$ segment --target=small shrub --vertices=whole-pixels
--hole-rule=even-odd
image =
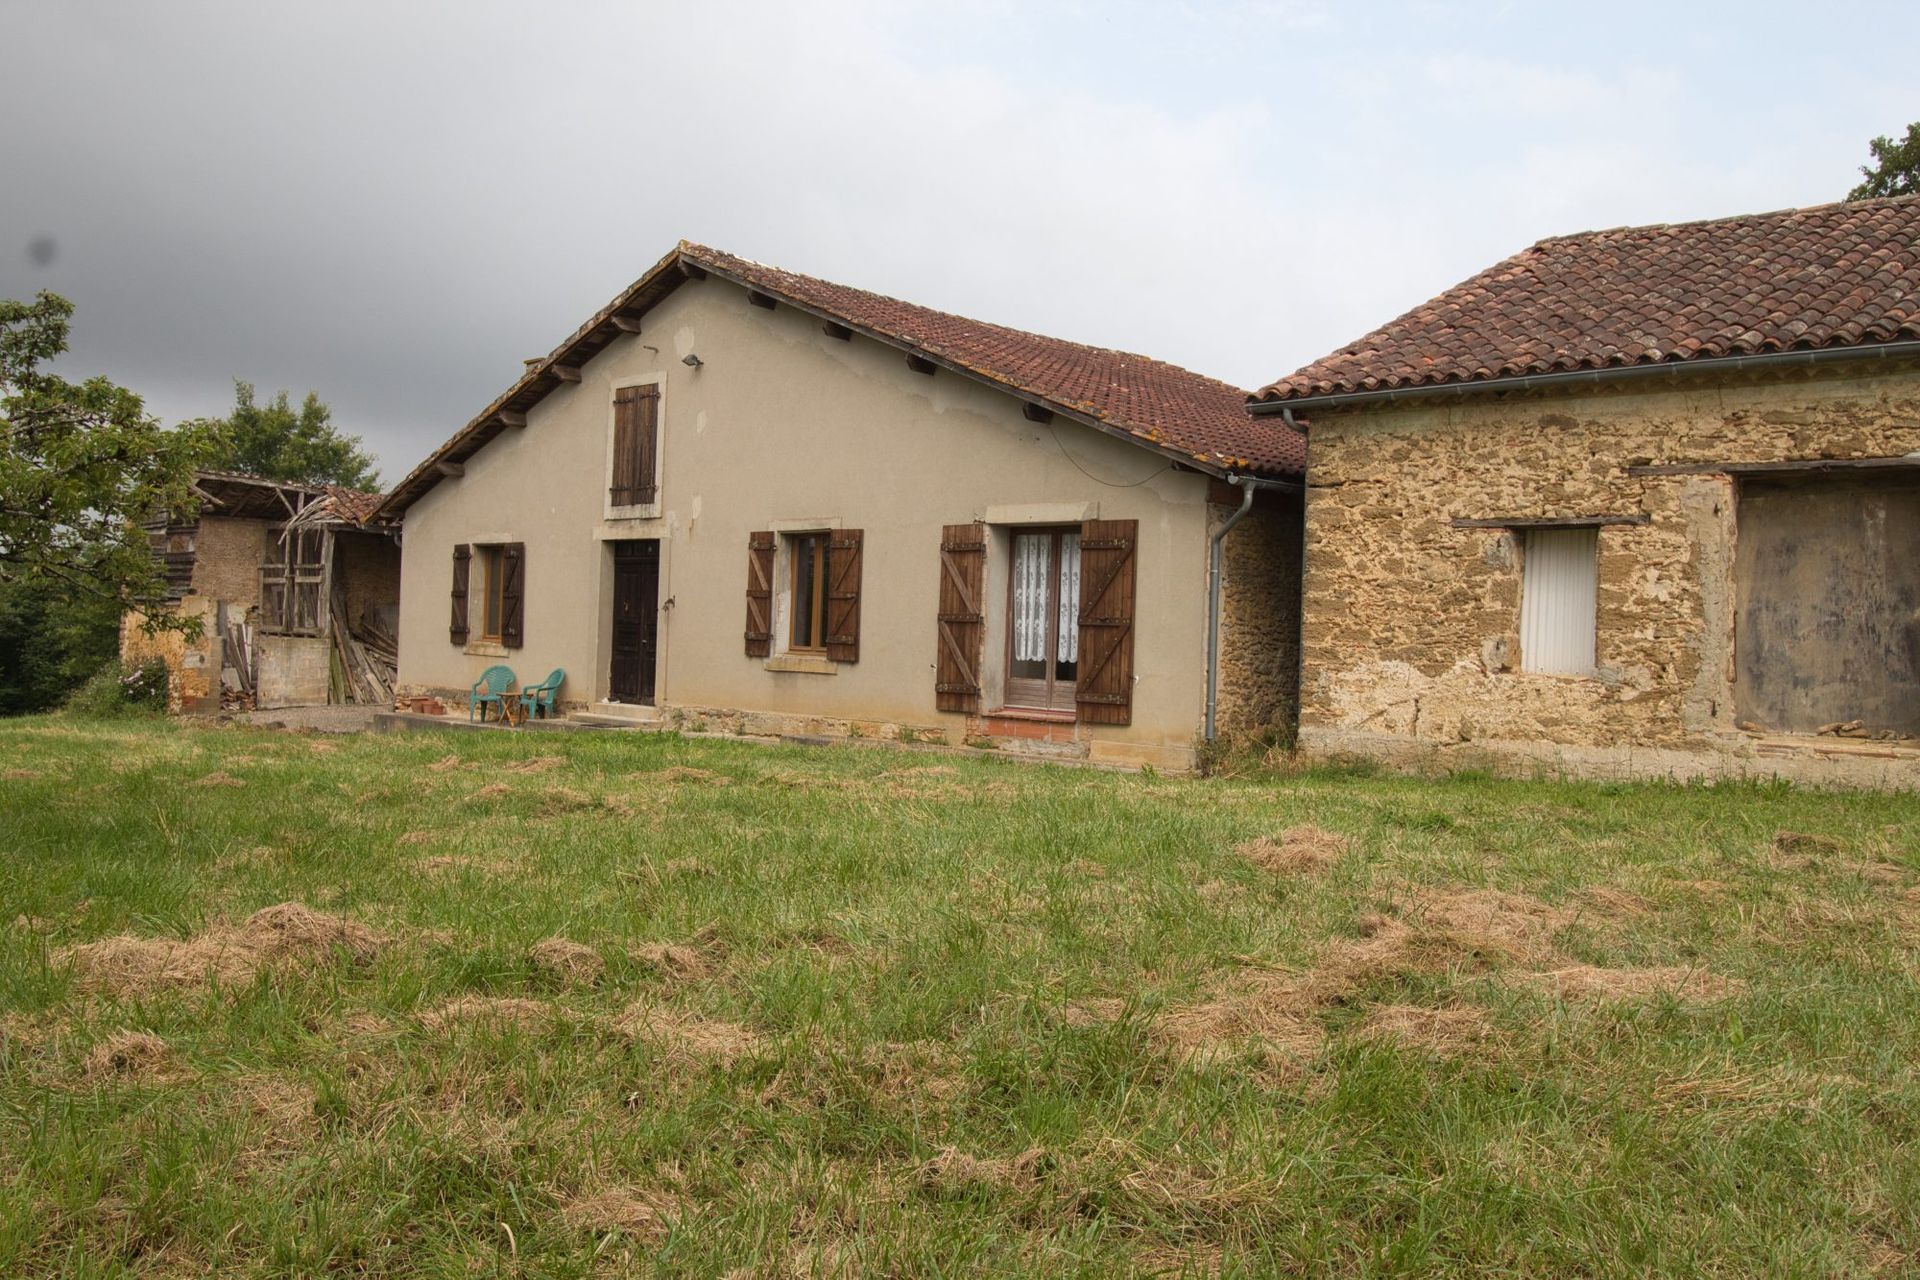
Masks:
[[[168,673],[165,663],[159,659],[150,659],[128,670],[116,659],[104,665],[69,698],[66,708],[69,713],[85,718],[108,719],[130,716],[157,716],[165,713],[168,697]]]

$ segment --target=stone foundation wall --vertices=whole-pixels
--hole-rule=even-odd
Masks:
[[[1298,710],[1301,566],[1301,500],[1295,495],[1263,490],[1246,516],[1224,540],[1217,726],[1225,734],[1277,732],[1291,738]],[[1232,508],[1215,508],[1215,527],[1232,513]]]
[[[168,673],[168,711],[172,714],[218,710],[219,648],[214,632],[215,603],[192,595],[175,606],[174,611],[184,618],[201,620],[201,634],[191,639],[178,630],[145,631],[147,615],[135,610],[122,615],[119,644],[121,663],[129,669],[157,658],[164,663]]]
[[[1920,371],[1911,366],[1869,376],[1835,374],[1684,384],[1678,389],[1592,392],[1320,413],[1310,423],[1311,474],[1306,509],[1302,734],[1309,746],[1379,754],[1385,741],[1458,749],[1463,744],[1548,744],[1628,753],[1626,770],[1633,752],[1704,753],[1730,759],[1752,753],[1754,735],[1740,729],[1733,706],[1735,482],[1723,474],[1633,476],[1628,466],[1897,456],[1920,450]],[[1521,567],[1515,536],[1503,529],[1456,528],[1454,519],[1561,518],[1644,514],[1647,523],[1611,526],[1599,532],[1596,676],[1566,677],[1521,673],[1518,668]]]

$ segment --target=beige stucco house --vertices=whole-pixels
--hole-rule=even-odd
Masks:
[[[1545,240],[1258,393],[1256,415],[1305,427],[1308,437],[1301,740],[1310,749],[1407,761],[1612,776],[1762,774],[1904,786],[1920,784],[1920,199],[1910,196],[1674,226],[1631,228]]]
[[[404,520],[400,691],[464,695],[487,666],[509,664],[524,685],[564,668],[563,705],[571,715],[677,723],[746,732],[904,736],[1180,768],[1210,727],[1291,726],[1296,690],[1300,437],[1280,422],[1254,422],[1235,388],[1160,362],[972,321],[683,243],[574,333],[393,489],[378,514]]]

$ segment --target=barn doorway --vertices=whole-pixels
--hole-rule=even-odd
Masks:
[[[1736,626],[1736,708],[1739,719],[1776,731],[1810,734],[1849,725],[1849,736],[1920,736],[1920,538],[1920,471],[1899,468],[1876,474],[1750,475],[1739,480],[1735,566]]]

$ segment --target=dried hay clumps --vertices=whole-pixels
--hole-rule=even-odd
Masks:
[[[172,1062],[172,1049],[164,1040],[150,1033],[123,1031],[95,1046],[87,1055],[82,1070],[85,1077],[93,1080],[155,1078],[167,1074]]]
[[[247,786],[245,780],[222,771],[215,771],[196,780],[190,785],[206,788],[235,788]]]
[[[1257,1041],[1284,1059],[1295,1060],[1316,1054],[1326,1039],[1319,1015],[1325,1008],[1350,1002],[1366,986],[1392,978],[1559,959],[1549,937],[1571,919],[1570,913],[1528,897],[1490,889],[1423,892],[1409,906],[1409,918],[1371,914],[1358,919],[1360,938],[1334,940],[1323,947],[1312,968],[1297,974],[1264,974],[1239,978],[1213,998],[1171,1010],[1154,1025],[1153,1033],[1167,1051],[1180,1058],[1204,1060],[1236,1041]]]
[[[188,940],[118,936],[63,949],[57,956],[73,965],[80,991],[130,994],[218,982],[226,986],[244,982],[263,969],[293,962],[318,963],[341,951],[356,964],[370,961],[386,943],[384,936],[359,923],[290,902],[259,910],[236,928],[220,924]]]
[[[446,773],[460,768],[462,764],[461,758],[456,754],[449,754],[427,766],[428,771],[436,773]]]
[[[698,931],[682,943],[645,943],[630,948],[628,954],[633,961],[663,977],[676,980],[705,978],[713,971],[715,961],[724,958],[727,949],[710,926]]]
[[[291,1144],[316,1128],[315,1094],[309,1086],[268,1074],[242,1077],[235,1084],[235,1091],[249,1114],[262,1124],[276,1144]]]
[[[915,1178],[923,1189],[941,1195],[964,1195],[978,1191],[1030,1190],[1038,1184],[1041,1175],[1052,1161],[1046,1149],[1036,1147],[1009,1158],[984,1158],[971,1155],[948,1145],[916,1169]]]
[[[437,837],[435,832],[424,830],[416,830],[407,832],[398,837],[396,843],[401,846],[415,846],[430,843]]]
[[[1674,966],[1637,969],[1619,969],[1582,965],[1524,975],[1524,980],[1565,1001],[1606,1002],[1641,998],[1665,992],[1677,999],[1710,1002],[1736,995],[1745,989],[1745,983],[1700,969]]]
[[[1440,935],[1457,949],[1484,958],[1502,957],[1518,961],[1550,958],[1553,954],[1552,935],[1572,922],[1573,913],[1525,895],[1487,889],[1427,892],[1419,896],[1415,909],[1421,932]]]
[[[525,775],[538,774],[563,766],[567,763],[565,756],[547,755],[527,758],[502,766],[502,772]]]
[[[679,1011],[666,1006],[640,1001],[628,1007],[616,1022],[616,1029],[631,1039],[643,1040],[683,1063],[729,1066],[738,1059],[755,1053],[761,1046],[760,1037],[750,1029],[739,1024]]]
[[[1281,874],[1296,874],[1316,872],[1325,869],[1346,852],[1349,846],[1347,838],[1312,825],[1289,828],[1277,838],[1264,836],[1237,845],[1234,852],[1243,859],[1265,870]]]
[[[503,782],[494,782],[481,787],[472,794],[468,799],[485,799],[499,797],[510,793],[512,789],[509,785]]]
[[[1388,1039],[1413,1048],[1424,1049],[1443,1055],[1463,1053],[1485,1042],[1492,1033],[1485,1011],[1475,1006],[1440,1008],[1395,1004],[1381,1006],[1368,1015],[1359,1027],[1358,1034],[1371,1038]]]
[[[450,1031],[473,1025],[524,1027],[542,1027],[550,1020],[555,1010],[549,1004],[536,1000],[514,997],[489,997],[470,995],[455,998],[419,1016],[424,1026],[437,1031]]]
[[[568,985],[592,986],[598,982],[605,969],[605,961],[595,949],[557,935],[536,944],[529,951],[530,959],[536,968]]]
[[[569,1227],[588,1232],[618,1232],[641,1238],[652,1238],[664,1234],[671,1220],[679,1214],[680,1206],[676,1197],[660,1192],[627,1187],[605,1190],[589,1196],[567,1197],[560,1201],[561,1216]]]

